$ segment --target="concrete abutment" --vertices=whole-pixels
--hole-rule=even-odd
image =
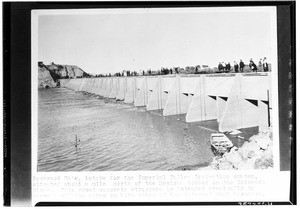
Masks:
[[[266,130],[271,125],[272,117],[271,84],[271,72],[266,73],[246,74],[225,74],[177,75],[155,76],[117,77],[84,78],[70,79],[60,79],[60,86],[76,91],[83,91],[109,98],[123,101],[126,103],[131,103],[135,106],[144,106],[148,111],[153,110],[163,110],[163,116],[182,114],[186,114],[186,122],[192,122],[212,120],[217,120],[219,124],[219,131],[223,132],[232,130],[258,126],[260,131]]]

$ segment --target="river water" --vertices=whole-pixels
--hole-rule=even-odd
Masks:
[[[38,151],[38,171],[115,171],[128,170],[132,171],[137,170],[172,170],[183,169],[200,166],[203,166],[212,161],[213,154],[210,147],[209,138],[213,131],[209,128],[202,128],[195,124],[189,124],[184,121],[184,116],[180,115],[163,117],[161,111],[147,111],[143,108],[134,107],[133,105],[106,99],[62,88],[39,90],[39,101],[38,124],[39,128]]]

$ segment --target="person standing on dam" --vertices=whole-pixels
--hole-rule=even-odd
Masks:
[[[234,67],[235,73],[238,73],[238,67],[239,67],[236,61],[234,61]]]
[[[251,72],[257,72],[258,70],[256,65],[252,59],[251,57],[249,65],[251,70],[253,71]]]
[[[221,72],[223,68],[222,64],[223,63],[219,62],[218,67],[219,72]]]
[[[267,59],[268,58],[264,57],[263,62],[263,70],[264,72],[268,72],[269,71],[268,66]]]
[[[243,72],[245,65],[243,61],[242,60],[241,58],[239,65],[240,65],[240,71]]]
[[[222,70],[225,71],[226,71],[226,66],[225,62],[222,62]]]
[[[229,61],[226,65],[226,68],[225,68],[227,72],[230,72],[231,68],[230,62]]]
[[[261,71],[263,71],[263,67],[262,60],[261,58],[258,63],[258,69]]]

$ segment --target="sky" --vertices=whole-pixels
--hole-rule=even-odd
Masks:
[[[271,41],[272,33],[270,12],[264,9],[248,8],[172,9],[132,9],[112,10],[104,9],[93,12],[75,12],[44,15],[38,16],[38,59],[46,64],[51,63],[76,65],[88,73],[95,74],[101,74],[120,72],[124,70],[157,70],[163,67],[181,67],[203,65],[217,66],[220,61],[232,63],[243,59],[247,65],[251,57],[256,62],[261,58],[271,56]]]

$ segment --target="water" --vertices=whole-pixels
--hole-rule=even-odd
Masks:
[[[172,170],[202,166],[207,164],[212,160],[213,154],[210,147],[209,138],[213,130],[201,128],[196,124],[189,124],[185,122],[182,115],[163,117],[161,111],[146,111],[145,108],[137,108],[132,105],[96,97],[62,88],[39,90],[39,129],[38,152],[38,171],[115,171],[128,170],[132,171],[137,170]],[[80,142],[75,145],[76,135]]]

